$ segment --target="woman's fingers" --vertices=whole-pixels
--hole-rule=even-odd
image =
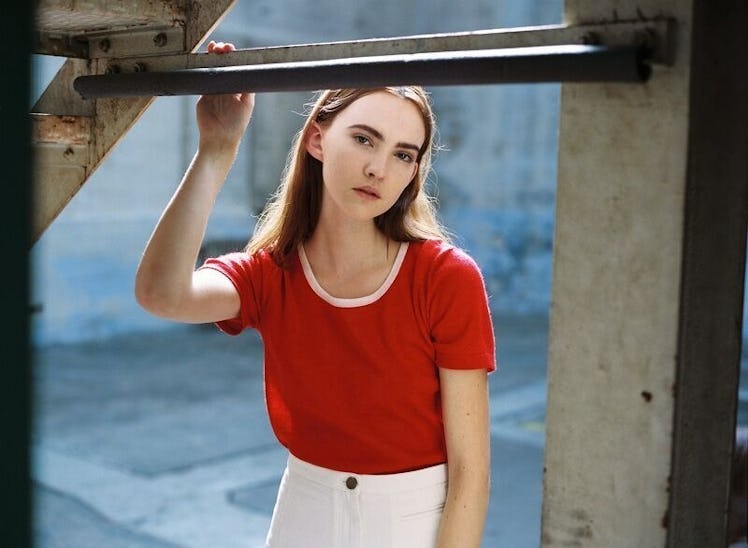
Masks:
[[[218,54],[230,52],[235,51],[235,47],[233,43],[221,42],[217,42],[212,40],[208,43],[207,50],[210,53],[218,53]]]

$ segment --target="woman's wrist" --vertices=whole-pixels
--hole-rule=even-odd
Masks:
[[[225,141],[205,141],[201,140],[198,145],[197,156],[217,166],[224,165],[230,166],[238,156],[239,142]]]
[[[199,146],[190,164],[185,182],[190,182],[197,183],[201,186],[208,185],[212,192],[217,192],[223,185],[237,155],[230,147]]]

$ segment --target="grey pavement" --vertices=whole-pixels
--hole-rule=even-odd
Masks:
[[[286,454],[272,435],[263,404],[260,337],[249,331],[236,338],[223,335],[212,326],[178,326],[165,331],[131,334],[104,341],[38,348],[34,354],[34,415],[32,476],[34,502],[33,531],[36,548],[134,547],[251,548],[262,546]],[[547,324],[545,316],[496,317],[499,371],[491,375],[492,472],[493,484],[484,547],[533,548],[539,546],[544,431]]]

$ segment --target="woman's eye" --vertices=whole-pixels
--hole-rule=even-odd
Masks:
[[[360,144],[362,144],[366,145],[370,144],[370,140],[366,136],[360,135],[355,135],[354,137],[356,141]]]
[[[408,163],[412,162],[413,161],[413,157],[409,154],[404,152],[400,152],[396,154],[398,158]]]

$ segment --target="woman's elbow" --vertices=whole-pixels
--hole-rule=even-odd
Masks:
[[[168,318],[172,316],[176,306],[176,299],[174,295],[161,284],[156,283],[141,272],[136,273],[134,288],[134,297],[139,306],[151,314],[156,316]]]

